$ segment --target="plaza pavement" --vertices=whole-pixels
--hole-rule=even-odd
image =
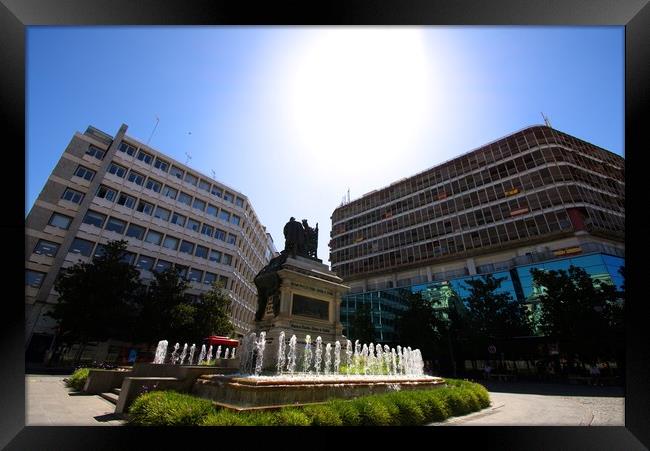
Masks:
[[[25,379],[26,403],[26,426],[118,426],[124,424],[124,420],[118,418],[114,415],[115,405],[97,395],[76,395],[72,389],[65,387],[64,376],[58,375],[31,375],[27,374]]]
[[[488,408],[465,416],[451,418],[445,422],[430,424],[434,426],[602,426],[624,426],[624,393],[622,387],[598,387],[520,382],[504,383],[478,381],[488,388],[492,405]]]
[[[460,425],[477,426],[547,426],[551,425],[582,426],[624,426],[624,396],[623,389],[619,387],[595,387],[517,382],[509,383],[485,382],[479,381],[488,388],[492,404],[489,408],[465,416],[452,418],[444,422],[430,424],[434,426],[456,426]],[[26,426],[120,426],[126,422],[114,414],[114,405],[97,395],[78,395],[65,386],[62,375],[26,375]]]

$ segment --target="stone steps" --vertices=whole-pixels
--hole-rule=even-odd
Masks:
[[[116,405],[119,397],[119,394],[117,394],[113,392],[105,392],[98,395],[102,397],[102,398]]]

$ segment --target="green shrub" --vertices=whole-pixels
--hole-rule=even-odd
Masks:
[[[140,395],[129,408],[129,422],[134,425],[187,426],[201,424],[206,417],[215,411],[211,401],[193,396],[172,391],[154,391]]]
[[[360,425],[365,426],[385,426],[390,425],[392,421],[391,414],[387,403],[379,399],[379,397],[372,397],[369,396],[358,398],[352,401],[359,411],[360,417]]]
[[[352,402],[347,400],[342,400],[338,399],[336,400],[330,400],[326,405],[330,407],[338,414],[341,419],[344,426],[359,426],[361,423],[361,416],[359,411],[356,405]]]
[[[274,424],[280,426],[309,426],[311,422],[308,416],[301,410],[293,407],[283,408],[273,413],[274,419]]]
[[[397,408],[396,423],[403,426],[412,426],[424,424],[425,418],[421,405],[420,396],[415,392],[402,392],[389,395],[388,399],[392,400],[394,404]]]
[[[303,411],[311,421],[311,425],[316,426],[342,426],[343,422],[337,410],[330,406],[331,405],[322,405],[308,406],[303,409]]]
[[[445,402],[436,390],[427,390],[425,391],[419,391],[415,392],[415,395],[420,402],[419,403],[423,413],[426,422],[438,422],[443,421],[451,415]]]
[[[200,425],[207,426],[249,426],[253,424],[250,415],[246,414],[247,413],[236,412],[226,409],[222,409],[205,417]]]
[[[66,384],[69,387],[73,388],[78,391],[82,391],[84,387],[88,377],[90,369],[88,368],[80,368],[75,370],[71,376],[67,379]]]
[[[272,426],[277,425],[277,421],[276,417],[273,412],[261,410],[257,410],[238,414],[239,415],[245,416],[245,420],[249,425],[254,426]]]

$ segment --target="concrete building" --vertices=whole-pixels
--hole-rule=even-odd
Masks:
[[[624,263],[624,159],[616,154],[546,126],[533,126],[500,139],[432,168],[365,195],[333,211],[330,251],[331,268],[352,288],[343,301],[341,322],[347,327],[359,302],[370,303],[378,341],[392,341],[394,333],[395,320],[405,308],[404,293],[423,291],[430,297],[448,296],[451,289],[463,296],[464,280],[488,273],[507,278],[501,287],[519,301],[534,304],[534,292],[529,271],[532,267],[555,269],[573,264],[585,268],[594,278],[620,284],[618,269]]]
[[[232,298],[232,320],[237,334],[242,335],[251,329],[257,304],[255,287],[252,280],[258,271],[269,262],[276,251],[271,237],[259,220],[248,198],[240,192],[201,173],[126,135],[127,125],[122,125],[114,137],[91,126],[83,133],[75,133],[26,218],[26,338],[28,359],[39,360],[52,341],[55,323],[45,314],[58,299],[53,285],[59,270],[80,261],[90,261],[108,240],[123,239],[128,241],[128,260],[140,269],[144,281],[153,279],[152,273],[176,264],[189,281],[188,295],[195,296],[207,290],[214,279],[223,281]]]

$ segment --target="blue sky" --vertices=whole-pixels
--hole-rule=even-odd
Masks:
[[[92,125],[112,135],[125,122],[129,135],[146,142],[159,116],[160,121],[149,145],[184,163],[190,153],[189,166],[246,194],[264,225],[271,233],[279,250],[285,245],[281,230],[290,216],[320,224],[319,257],[327,264],[331,213],[339,204],[349,188],[351,200],[528,126],[542,123],[541,111],[547,115],[553,127],[624,156],[624,27],[27,27],[27,93],[26,215],[72,136]]]

